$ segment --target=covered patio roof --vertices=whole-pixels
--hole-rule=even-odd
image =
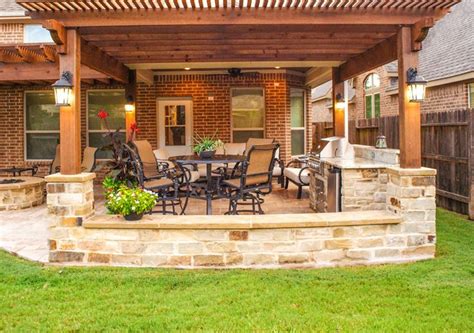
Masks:
[[[153,79],[152,70],[194,68],[219,69],[233,67],[260,68],[264,67],[311,68],[307,73],[307,82],[316,85],[332,78],[334,103],[338,94],[344,95],[343,81],[398,59],[399,92],[407,91],[407,71],[418,66],[418,52],[430,28],[461,0],[195,0],[17,0],[31,18],[42,23],[50,32],[57,47],[59,70],[72,72],[74,80],[72,97],[80,94],[80,81],[84,76],[80,67],[85,66],[115,80],[128,84],[127,92],[133,92],[137,75],[133,75],[132,68],[148,71]],[[420,111],[419,104],[411,102],[405,92],[399,100],[401,163],[402,168],[417,168],[421,167]],[[80,101],[73,98],[71,106],[61,107],[61,132],[62,152],[61,172],[71,174],[80,173]],[[16,51],[23,60],[40,58],[50,63],[53,58],[46,55],[45,48],[29,53],[20,47]],[[344,136],[344,112],[338,112],[334,104],[334,135]],[[17,63],[2,65],[3,77],[15,75]],[[37,63],[29,63],[22,66],[31,66],[32,74]]]

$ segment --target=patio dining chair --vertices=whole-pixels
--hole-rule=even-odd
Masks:
[[[92,147],[86,147],[83,153],[83,157],[81,165],[81,171],[84,172],[92,172],[95,170],[96,166],[96,155],[98,151],[98,148]]]
[[[157,161],[151,145],[147,140],[133,141],[134,148],[137,154],[138,163],[139,167],[137,171],[139,184],[144,188],[158,194],[158,202],[157,206],[161,206],[161,210],[155,210],[151,213],[172,214],[176,215],[184,214],[188,200],[186,196],[184,202],[179,194],[180,178],[187,179],[186,175],[176,169],[168,163]],[[180,207],[180,212],[176,212],[176,207]]]
[[[237,178],[229,179],[222,181],[223,190],[227,192],[227,196],[229,199],[229,210],[227,214],[235,215],[245,212],[255,214],[264,214],[263,210],[261,206],[264,202],[262,196],[271,193],[272,189],[272,174],[275,161],[275,154],[280,145],[271,143],[270,145],[253,145],[248,152],[246,160],[237,166],[239,175]],[[247,206],[251,206],[253,209],[238,209],[240,205]]]
[[[56,173],[60,172],[60,145],[59,143],[56,147],[55,152],[55,156],[50,165],[49,175],[50,174]]]
[[[309,186],[310,178],[309,167],[296,160],[291,160],[286,166],[284,170],[284,175],[286,180],[285,185],[285,189],[288,189],[289,183],[290,181],[298,187],[297,199],[302,199],[302,191],[303,187]]]

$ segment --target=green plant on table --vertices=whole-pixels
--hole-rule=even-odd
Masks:
[[[106,190],[106,207],[111,214],[119,214],[125,216],[132,214],[135,214],[139,215],[145,213],[150,212],[156,204],[158,195],[150,191],[136,187],[131,188],[121,184],[122,185],[113,184],[113,186]]]
[[[216,139],[216,137],[217,131],[216,131],[213,136],[205,136],[203,137],[198,134],[193,138],[195,145],[194,143],[193,151],[198,154],[205,151],[214,151],[218,148],[223,146],[223,142],[219,139]]]

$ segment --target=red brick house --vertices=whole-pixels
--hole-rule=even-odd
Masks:
[[[306,153],[311,146],[311,127],[310,90],[306,73],[310,67],[284,67],[277,63],[269,63],[263,68],[254,68],[251,63],[236,63],[232,65],[241,71],[229,72],[230,67],[214,68],[179,68],[137,69],[137,86],[136,93],[137,123],[140,130],[137,138],[149,140],[155,149],[165,145],[166,138],[159,138],[160,126],[164,126],[158,117],[160,104],[167,103],[173,105],[188,103],[189,113],[185,122],[186,133],[194,132],[201,136],[214,134],[225,142],[245,142],[248,137],[264,137],[275,138],[281,146],[281,157],[288,161],[291,156]],[[46,174],[59,139],[59,109],[55,107],[51,84],[55,80],[21,81],[0,81],[0,119],[3,129],[0,133],[2,144],[0,148],[0,168],[12,166],[40,165],[40,174]],[[89,145],[99,147],[104,143],[101,135],[104,131],[95,116],[100,108],[105,108],[112,116],[111,126],[124,129],[125,125],[123,106],[125,99],[124,86],[94,72],[89,78],[82,80],[81,107],[81,144],[83,148]],[[24,15],[24,9],[16,4],[14,0],[2,0],[0,12],[0,47],[7,54],[17,54],[16,46],[31,43],[48,45],[53,42],[48,31]],[[190,147],[192,138],[187,135],[180,144]]]
[[[474,107],[474,38],[472,32],[474,28],[474,1],[465,1],[453,7],[451,14],[445,17],[431,29],[420,52],[419,73],[429,81],[426,98],[421,107],[422,112],[433,112],[452,111]],[[397,61],[358,76],[350,81],[350,89],[349,114],[350,120],[398,115],[398,78]],[[332,101],[331,84],[328,82],[312,90],[313,122],[332,122]]]

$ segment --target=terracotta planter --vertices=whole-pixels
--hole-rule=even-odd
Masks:
[[[144,214],[144,213],[139,214],[133,213],[132,214],[126,215],[124,215],[125,220],[130,221],[136,221],[141,220]]]

